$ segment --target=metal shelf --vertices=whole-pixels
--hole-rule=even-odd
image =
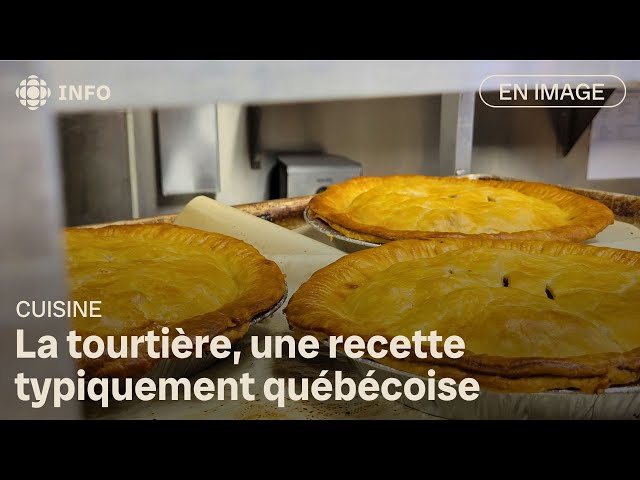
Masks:
[[[58,111],[96,110],[133,107],[159,107],[221,102],[249,103],[255,104],[388,96],[402,96],[477,91],[483,79],[491,75],[538,74],[553,75],[617,75],[630,86],[640,86],[640,61],[443,61],[376,61],[372,60],[360,61],[230,61],[226,60],[196,61],[68,61],[44,61],[40,63],[41,71],[33,74],[42,75],[51,84],[107,84],[111,90],[111,98],[104,102],[95,99],[81,102],[52,102]],[[579,80],[567,79],[572,83]]]

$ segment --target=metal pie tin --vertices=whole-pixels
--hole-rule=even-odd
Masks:
[[[398,401],[421,412],[434,416],[447,419],[498,419],[502,420],[527,419],[547,419],[551,420],[570,419],[640,419],[640,385],[634,385],[608,388],[603,394],[588,394],[567,390],[561,390],[538,393],[506,393],[483,390],[474,401],[465,401],[458,396],[454,400],[448,401],[423,399],[416,401],[409,400],[403,394]],[[410,378],[426,378],[395,369],[368,359],[351,359],[359,374],[364,377],[370,369],[376,370],[374,377],[380,382],[387,378],[396,378],[404,383]]]
[[[309,207],[306,207],[303,214],[305,221],[315,229],[322,233],[330,238],[337,248],[348,253],[382,245],[382,244],[355,239],[348,237],[332,228],[330,225],[318,218],[312,217],[309,212]]]

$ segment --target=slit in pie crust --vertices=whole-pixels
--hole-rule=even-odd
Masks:
[[[377,243],[385,243],[392,240],[414,238],[476,238],[582,241],[593,237],[614,221],[614,213],[599,202],[554,186],[538,183],[472,179],[452,177],[432,177],[413,175],[380,177],[357,177],[342,183],[333,185],[310,201],[309,210],[311,215],[324,221],[337,231],[351,238]]]
[[[73,318],[72,326],[80,336],[95,335],[101,336],[142,335],[153,329],[158,335],[164,325],[171,328],[171,335],[176,335],[175,328],[181,327],[187,336],[204,335],[225,335],[233,342],[241,338],[247,331],[252,318],[271,309],[286,292],[284,276],[277,265],[264,257],[251,245],[228,236],[185,227],[160,224],[111,226],[100,228],[66,228],[66,264],[71,300],[81,301],[101,300],[101,318]],[[159,361],[142,354],[139,359],[112,359],[105,355],[97,359],[81,358],[80,365],[91,376],[136,376],[149,370]]]
[[[348,255],[315,273],[292,297],[286,309],[288,323],[296,329],[322,337],[330,335],[359,335],[366,339],[374,335],[382,335],[388,339],[397,335],[412,336],[417,329],[426,334],[434,330],[444,337],[458,334],[466,341],[465,355],[458,359],[419,359],[413,355],[401,361],[389,356],[376,360],[401,370],[424,375],[432,367],[438,375],[459,379],[470,376],[476,378],[483,388],[503,391],[536,392],[554,389],[572,388],[587,392],[600,392],[610,386],[636,382],[640,377],[640,253],[564,242],[516,241],[474,239],[434,239],[430,240],[403,240]]]

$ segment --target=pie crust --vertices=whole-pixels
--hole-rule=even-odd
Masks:
[[[432,239],[399,241],[348,255],[315,273],[292,297],[286,309],[288,323],[296,329],[322,337],[330,335],[359,335],[366,339],[374,335],[411,337],[417,329],[426,334],[434,330],[444,337],[458,334],[466,341],[465,355],[458,359],[421,359],[413,355],[402,360],[387,356],[377,361],[407,372],[422,374],[434,367],[437,375],[457,378],[475,377],[483,388],[502,391],[531,392],[568,388],[599,393],[609,386],[633,383],[640,379],[640,253],[564,242],[514,241],[479,239]]]
[[[73,318],[72,325],[79,335],[119,336],[142,335],[152,329],[160,336],[162,327],[170,327],[170,336],[177,335],[176,328],[181,327],[187,335],[226,335],[233,343],[247,332],[251,318],[272,308],[286,292],[284,276],[276,264],[262,256],[255,248],[244,242],[225,235],[165,224],[111,226],[100,228],[66,228],[67,270],[71,300],[81,301],[101,300],[101,318]],[[97,359],[81,358],[80,365],[91,376],[137,376],[151,369],[158,361],[145,354],[136,359],[112,359],[105,355]]]
[[[540,183],[473,179],[454,177],[431,177],[415,175],[378,177],[357,177],[342,183],[333,185],[310,201],[309,212],[312,217],[319,218],[341,233],[351,238],[377,243],[385,243],[391,240],[414,238],[477,238],[523,240],[582,241],[593,237],[614,221],[614,213],[601,203],[578,194],[553,186]]]

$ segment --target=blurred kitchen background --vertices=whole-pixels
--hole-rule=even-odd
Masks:
[[[369,175],[407,174],[454,175],[456,168],[442,159],[441,146],[459,126],[451,124],[447,95],[417,96],[250,106],[224,103],[179,109],[117,111],[90,113],[59,114],[57,124],[63,166],[66,224],[77,225],[177,212],[195,195],[203,193],[230,205],[262,201],[270,198],[314,194],[330,184],[358,174]],[[467,113],[470,117],[470,163],[457,173],[480,173],[640,195],[640,178],[587,180],[592,114],[585,119],[571,117],[577,110],[559,112],[546,109],[491,109],[476,97]]]

